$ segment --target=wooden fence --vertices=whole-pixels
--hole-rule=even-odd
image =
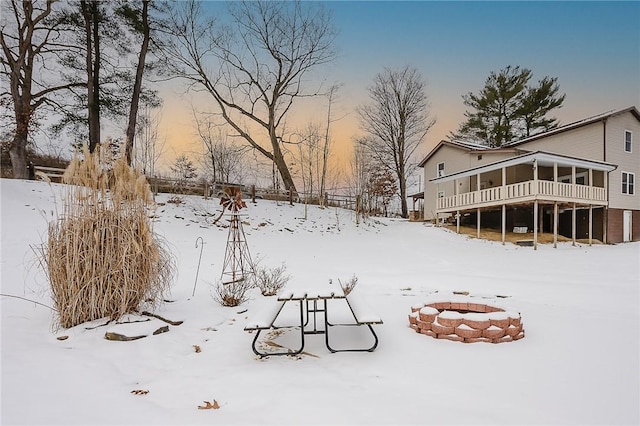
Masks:
[[[186,195],[199,195],[206,198],[213,197],[219,197],[225,188],[232,187],[241,189],[245,198],[253,200],[260,199],[290,202],[306,203],[314,205],[324,204],[325,206],[338,207],[355,210],[357,205],[355,196],[325,193],[322,200],[315,194],[300,192],[295,196],[289,191],[269,188],[261,188],[254,185],[249,186],[233,183],[220,183],[198,182],[168,178],[163,178],[147,176],[147,180],[153,193],[166,193]],[[41,166],[34,166],[34,178],[60,183],[65,169]]]

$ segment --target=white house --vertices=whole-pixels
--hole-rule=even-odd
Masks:
[[[424,170],[425,192],[412,195],[415,201],[424,198],[421,215],[426,220],[447,220],[465,224],[475,224],[479,230],[483,227],[502,229],[503,237],[507,229],[528,230],[537,242],[537,232],[551,232],[575,239],[596,239],[606,243],[640,241],[640,200],[636,180],[640,173],[640,114],[635,106],[595,116],[495,148],[455,141],[441,141],[419,164]]]

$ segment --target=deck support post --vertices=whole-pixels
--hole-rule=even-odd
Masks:
[[[592,244],[592,238],[593,218],[593,206],[591,205],[589,205],[589,229],[588,233],[589,245],[590,247]]]
[[[573,203],[572,210],[572,246],[576,246],[576,205],[577,204]]]
[[[557,249],[558,231],[558,201],[554,202],[553,225],[553,231],[554,235],[553,240],[553,247]]]
[[[459,235],[460,232],[460,210],[456,211],[456,231]]]
[[[534,200],[534,217],[533,221],[534,233],[534,250],[537,250],[538,236],[538,207],[538,199]]]
[[[477,236],[478,240],[480,238],[481,220],[481,212],[479,207],[477,210]],[[476,176],[476,187],[478,194],[478,196],[480,196],[481,184],[481,175],[479,172]],[[477,202],[481,201],[480,200],[479,198],[476,202]]]
[[[504,203],[502,206],[502,220],[501,224],[502,238],[502,245],[505,245],[506,235],[506,206]]]

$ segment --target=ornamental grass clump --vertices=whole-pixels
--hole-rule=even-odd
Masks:
[[[112,320],[116,320],[125,314],[155,308],[168,293],[174,269],[174,258],[151,228],[148,209],[153,203],[152,196],[145,177],[129,167],[124,160],[117,160],[110,171],[105,169],[98,154],[90,154],[85,149],[83,162],[76,156],[64,174],[63,181],[69,185],[62,203],[63,209],[56,220],[50,223],[48,231],[48,243],[42,247],[42,260],[49,278],[60,327],[67,328],[89,321],[107,317]]]

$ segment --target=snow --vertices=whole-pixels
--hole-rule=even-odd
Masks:
[[[322,336],[308,336],[301,356],[258,359],[250,349],[254,334],[242,330],[249,318],[276,302],[254,291],[247,303],[235,308],[221,307],[212,297],[211,286],[220,276],[228,230],[210,224],[219,200],[184,196],[185,204],[159,206],[154,221],[155,231],[167,240],[179,266],[170,301],[154,312],[167,319],[185,322],[167,332],[127,342],[105,340],[104,319],[68,329],[54,329],[54,313],[46,307],[13,297],[1,296],[1,423],[5,425],[260,424],[638,424],[640,393],[639,242],[606,246],[539,245],[537,249],[472,239],[427,225],[398,219],[370,220],[357,226],[352,211],[309,206],[304,220],[304,205],[269,202],[247,203],[244,226],[252,256],[264,267],[285,264],[291,277],[286,290],[339,291],[338,278],[344,282],[356,274],[359,282],[353,293],[363,297],[385,323],[374,326],[380,342],[374,353],[328,353]],[[37,182],[1,179],[1,294],[17,296],[51,306],[50,290],[34,253],[46,239],[47,221],[54,219],[61,186]],[[425,337],[408,327],[411,308],[434,296],[455,291],[483,297],[481,304],[508,303],[510,311],[521,313],[526,337],[518,341],[498,344],[478,343],[469,344]],[[295,347],[295,333],[285,333],[274,341],[286,347]],[[216,400],[220,409],[197,409]],[[158,195],[157,202],[166,202],[168,195]],[[347,327],[356,335],[363,327]],[[199,236],[205,245],[194,245]]]

